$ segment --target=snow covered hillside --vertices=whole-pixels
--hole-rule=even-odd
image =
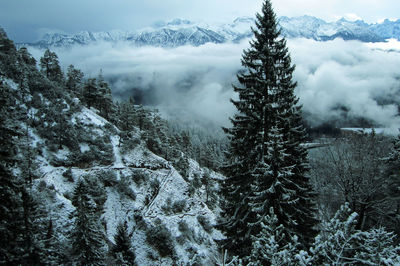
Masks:
[[[75,210],[70,199],[78,179],[87,176],[92,176],[104,189],[105,193],[104,213],[101,217],[108,240],[112,242],[118,223],[127,221],[129,231],[133,233],[132,237],[136,256],[136,262],[140,265],[151,265],[155,263],[163,265],[170,265],[174,262],[180,262],[185,263],[199,261],[205,264],[211,264],[215,262],[213,258],[218,256],[218,249],[214,240],[222,239],[220,232],[212,228],[216,221],[216,209],[210,209],[207,204],[205,187],[193,188],[192,182],[200,182],[207,172],[212,179],[220,180],[222,176],[214,172],[201,168],[195,161],[191,160],[187,179],[183,178],[170,162],[152,153],[141,143],[135,149],[123,153],[118,145],[118,135],[105,131],[104,127],[108,122],[91,110],[86,108],[73,116],[74,123],[84,123],[95,134],[109,138],[113,148],[113,162],[109,165],[95,165],[87,167],[75,167],[53,166],[46,156],[37,158],[39,178],[34,180],[34,186],[39,190],[46,191],[52,196],[47,199],[49,210],[54,216],[55,230],[67,234],[70,227],[69,214]],[[163,224],[171,234],[171,242],[174,246],[173,256],[161,258],[154,248],[146,242],[146,229]],[[66,147],[52,154],[58,158],[67,158],[70,152]],[[45,141],[32,133],[36,145],[43,145]],[[65,173],[71,168],[72,179],[65,178]],[[80,147],[87,147],[86,143],[80,143]]]
[[[0,47],[1,137],[4,142],[1,149],[1,163],[7,163],[10,173],[1,177],[3,191],[15,191],[15,196],[6,199],[5,204],[10,200],[14,205],[9,210],[15,211],[3,223],[7,228],[19,223],[24,232],[12,228],[14,236],[6,255],[0,254],[3,259],[20,263],[36,261],[48,265],[94,264],[121,265],[212,265],[218,262],[221,253],[216,242],[224,237],[215,227],[220,210],[216,194],[222,175],[200,165],[188,156],[191,148],[187,138],[168,132],[164,122],[155,112],[129,102],[116,104],[112,102],[110,89],[101,76],[81,82],[83,74],[71,66],[65,79],[58,68],[57,56],[48,52],[41,61],[43,67],[41,73],[36,67],[36,62],[26,49],[17,50],[0,28]],[[5,189],[4,176],[10,179],[10,188]],[[27,243],[26,231],[32,232]],[[20,248],[22,242],[31,247]],[[26,250],[31,250],[25,259]]]

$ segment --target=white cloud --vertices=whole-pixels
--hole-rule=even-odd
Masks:
[[[367,46],[371,48],[386,50],[396,50],[400,52],[400,41],[399,41],[396,39],[390,39],[386,42],[376,43],[368,43]]]
[[[96,76],[101,68],[106,76],[113,77],[113,91],[119,95],[129,95],[135,87],[145,90],[145,94],[160,103],[225,125],[235,109],[228,99],[235,96],[231,87],[232,83],[236,82],[235,75],[241,66],[240,62],[243,49],[248,47],[248,41],[238,44],[208,44],[198,47],[187,46],[170,49],[147,47],[133,47],[126,45],[114,46],[107,44],[77,48],[67,51],[57,51],[65,70],[70,63],[83,70],[91,76]],[[328,120],[344,118],[343,108],[348,110],[347,117],[364,117],[382,126],[389,127],[399,127],[400,123],[396,104],[400,103],[400,53],[371,49],[371,44],[338,40],[327,42],[317,42],[310,40],[299,39],[287,41],[293,61],[296,65],[295,78],[298,82],[297,92],[303,105],[303,109],[309,116],[310,121],[315,125]],[[36,57],[41,55],[35,50]],[[378,47],[380,43],[373,46]]]
[[[337,40],[329,42],[316,42],[309,40],[296,40],[288,42],[293,54],[293,59],[297,66],[295,77],[299,82],[298,93],[304,106],[304,110],[312,114],[313,121],[318,122],[339,117],[343,114],[339,107],[350,109],[348,115],[355,117],[365,117],[383,126],[392,127],[400,127],[400,121],[396,104],[400,103],[400,75],[397,71],[400,67],[400,54],[379,50],[372,50],[362,43],[356,42],[346,42],[342,40]]]

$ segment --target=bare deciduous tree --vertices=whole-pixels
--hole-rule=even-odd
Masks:
[[[390,213],[391,203],[385,192],[388,188],[389,184],[389,180],[385,174],[385,166],[384,159],[388,154],[390,150],[390,139],[386,137],[377,135],[373,131],[371,134],[357,133],[351,134],[331,141],[327,146],[311,151],[310,154],[311,173],[314,186],[319,195],[319,207],[325,219],[329,219],[332,215],[344,202],[348,202],[352,211],[357,212],[359,217],[356,229],[364,230],[372,226],[381,225],[385,225],[385,216]]]

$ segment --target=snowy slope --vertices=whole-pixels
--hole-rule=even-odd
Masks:
[[[108,121],[96,114],[98,110],[83,108],[80,112],[73,115],[71,119],[74,124],[81,124],[90,129],[93,135],[109,136],[112,147],[114,161],[109,165],[95,165],[87,167],[71,167],[73,180],[67,180],[62,174],[69,169],[62,166],[56,167],[52,165],[49,158],[54,157],[62,159],[68,157],[69,151],[65,148],[52,152],[45,147],[45,141],[36,136],[32,128],[31,138],[35,139],[34,146],[40,145],[44,146],[43,156],[38,156],[37,161],[40,178],[34,180],[34,187],[49,194],[45,197],[49,211],[52,215],[55,229],[65,240],[71,228],[70,214],[75,210],[71,202],[71,197],[77,181],[88,176],[100,176],[112,172],[115,176],[114,185],[103,183],[107,198],[104,206],[103,223],[108,241],[112,243],[118,223],[127,221],[132,238],[138,265],[155,265],[190,264],[194,261],[199,261],[204,265],[211,265],[215,263],[214,258],[218,256],[218,249],[215,240],[222,239],[222,235],[217,229],[205,230],[199,222],[199,216],[204,216],[212,224],[216,223],[218,209],[212,210],[207,205],[204,187],[200,187],[190,193],[191,180],[196,177],[203,177],[206,171],[214,179],[223,179],[221,175],[200,167],[195,161],[190,160],[188,178],[183,178],[170,162],[152,153],[141,143],[132,150],[123,152],[119,146],[118,129],[106,130]],[[175,252],[175,257],[160,257],[158,253],[146,240],[146,229],[162,222],[171,233]],[[177,202],[185,202],[184,207],[176,211],[165,205],[169,202],[173,204]],[[191,237],[186,237],[179,227],[181,223],[186,223],[191,233]],[[137,129],[136,136],[140,139],[140,133]],[[81,149],[86,146],[81,142]],[[10,81],[11,86],[17,85]],[[128,195],[126,191],[133,191]],[[124,188],[117,184],[123,184]]]

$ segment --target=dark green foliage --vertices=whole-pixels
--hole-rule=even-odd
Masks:
[[[211,232],[213,228],[212,224],[210,222],[207,217],[202,215],[198,215],[197,218],[197,219],[199,223],[203,228],[206,232],[211,233]]]
[[[130,186],[130,181],[128,177],[122,176],[121,177],[121,178],[117,185],[116,186],[117,191],[119,191],[119,193],[128,197],[133,200],[137,199],[136,198],[136,194],[135,193]]]
[[[249,255],[252,241],[250,236],[257,234],[260,230],[260,219],[273,207],[278,218],[279,224],[283,225],[285,233],[288,237],[298,233],[301,245],[308,246],[315,234],[314,227],[317,222],[314,217],[315,210],[312,189],[306,176],[307,166],[307,152],[301,145],[305,140],[305,132],[301,118],[301,108],[298,104],[298,98],[293,94],[296,83],[292,81],[293,66],[292,66],[285,39],[281,38],[276,19],[270,1],[266,0],[263,5],[261,14],[257,14],[256,26],[253,30],[255,38],[250,43],[250,48],[244,51],[242,61],[244,69],[238,76],[239,85],[233,88],[238,94],[238,100],[231,100],[239,112],[231,119],[232,128],[226,129],[230,143],[228,154],[228,164],[223,167],[227,178],[222,185],[222,194],[224,198],[221,228],[227,237],[223,246],[235,255],[244,256]]]
[[[27,65],[31,66],[36,67],[36,61],[34,57],[28,52],[27,48],[23,47],[18,50],[18,54],[22,61]]]
[[[172,213],[171,209],[172,201],[171,197],[168,197],[166,200],[164,205],[162,206],[161,207],[161,208],[165,214],[170,214]]]
[[[83,93],[82,93],[84,100],[88,107],[89,108],[91,108],[95,104],[98,97],[98,89],[96,83],[96,79],[92,78],[89,78],[85,83],[83,89]]]
[[[206,203],[212,210],[215,206],[216,207],[218,200],[218,189],[216,185],[216,183],[211,177],[209,172],[206,172],[201,179],[201,182],[205,189],[206,195]]]
[[[86,189],[85,190],[96,205],[96,206],[95,210],[100,214],[102,214],[104,206],[104,202],[105,203],[107,199],[107,195],[103,185],[99,180],[97,176],[96,176],[89,175],[84,177]]]
[[[95,104],[96,108],[100,111],[100,115],[106,118],[106,119],[110,119],[114,112],[114,106],[111,93],[111,90],[107,82],[105,82],[103,78],[101,73],[100,73],[97,81],[98,93],[98,98]]]
[[[189,176],[189,162],[187,157],[185,156],[180,156],[178,160],[173,162],[174,167],[178,170],[179,174],[186,180],[188,180]]]
[[[71,168],[68,168],[68,170],[64,171],[62,175],[63,175],[64,179],[65,177],[67,181],[70,182],[74,182],[74,180]]]
[[[21,185],[17,183],[15,179],[3,164],[2,162],[0,168],[0,198],[1,202],[0,209],[0,214],[2,218],[0,221],[0,235],[2,240],[0,243],[0,264],[9,264],[18,263],[20,258],[19,242],[21,242],[22,229],[19,221],[22,220],[21,214],[22,202],[19,192]]]
[[[171,154],[169,145],[170,139],[167,134],[167,128],[166,121],[162,119],[156,112],[152,117],[148,117],[146,121],[147,123],[143,127],[146,131],[144,137],[148,149],[158,155],[162,156],[168,160]],[[139,117],[142,117],[142,113],[146,115],[143,109],[141,111],[140,108],[138,112]]]
[[[52,261],[47,250],[54,247],[51,243],[45,250],[44,245],[46,241],[45,226],[47,214],[36,198],[36,193],[27,182],[32,181],[34,169],[33,156],[35,156],[26,125],[30,125],[32,116],[28,109],[30,105],[28,94],[30,89],[29,85],[30,71],[36,71],[34,59],[27,52],[25,48],[17,52],[12,42],[7,37],[2,29],[0,29],[0,141],[0,236],[0,265],[36,265],[47,264]],[[10,88],[3,80],[4,76],[12,79],[20,86],[16,88]],[[21,107],[17,102],[26,104]],[[17,175],[11,169],[16,170]]]
[[[150,189],[151,193],[149,194],[154,195],[159,191],[160,187],[160,181],[157,179],[153,179],[152,181],[151,179],[150,185]]]
[[[65,136],[69,134],[65,134],[66,128],[68,123],[66,120],[66,116],[64,113],[67,108],[63,101],[57,101],[55,107],[55,111],[57,115],[56,118],[56,125],[54,128],[55,136],[57,141],[58,149],[62,149],[63,147],[62,148],[63,143],[67,143],[68,139]]]
[[[15,155],[16,147],[14,140],[14,136],[20,135],[16,127],[9,118],[14,112],[14,98],[10,89],[2,84],[0,84],[0,140],[1,142],[0,149],[0,235],[1,239],[0,244],[0,264],[16,264],[21,263],[21,258],[23,254],[24,250],[18,247],[23,241],[23,200],[20,193],[23,189],[23,185],[20,179],[17,179],[9,169],[9,167],[16,165],[18,162]],[[0,48],[3,53],[8,51],[2,45],[12,45],[12,42],[9,44],[2,39]],[[6,48],[11,50],[11,47]],[[0,34],[3,33],[1,29]]]
[[[38,190],[42,192],[43,191],[47,188],[47,184],[45,180],[41,180],[38,185],[37,188]]]
[[[141,184],[148,181],[149,179],[149,174],[142,170],[137,170],[133,172],[132,178],[134,182],[138,185],[142,185]]]
[[[108,136],[89,135],[91,131],[89,128],[75,127],[74,133],[74,137],[79,138],[78,140],[85,143],[89,146],[89,150],[85,151],[81,153],[79,145],[78,144],[76,149],[71,149],[72,152],[68,154],[68,159],[59,161],[55,157],[52,163],[55,165],[60,165],[68,167],[73,166],[84,168],[96,165],[108,165],[112,164],[114,160],[112,144]]]
[[[137,118],[137,114],[136,110],[134,106],[133,100],[134,99],[130,98],[130,101],[119,104],[117,109],[118,119],[117,123],[119,130],[120,128],[121,134],[126,134],[130,132],[135,124],[135,122]]]
[[[66,84],[66,88],[71,91],[76,93],[76,94],[80,95],[81,93],[82,88],[81,88],[84,75],[82,71],[78,69],[75,69],[73,65],[70,65],[68,68],[66,76],[67,76]]]
[[[71,121],[71,104],[69,104],[63,99],[54,99],[51,101],[41,100],[42,104],[35,116],[35,128],[39,136],[46,140],[46,144],[52,151],[56,152],[60,149],[67,148],[72,151],[79,151],[79,143],[81,136],[81,129],[79,125],[74,125]],[[52,161],[53,164],[59,166],[72,166],[72,161],[65,161],[54,158]],[[37,100],[41,99],[39,94]],[[43,104],[48,103],[47,106]]]
[[[190,241],[193,241],[195,237],[194,234],[193,230],[189,228],[188,224],[183,220],[180,220],[178,224],[178,228],[181,233],[181,237]]]
[[[167,128],[168,126],[168,133],[170,140],[170,146],[175,148],[170,151],[171,157],[170,161],[174,162],[174,167],[181,158],[183,152],[185,157],[188,157],[198,162],[200,166],[209,168],[214,170],[219,171],[225,160],[225,154],[228,144],[227,139],[220,128],[216,129],[207,127],[207,130],[201,128],[197,126],[191,126],[182,124],[175,121],[168,121]]]
[[[187,203],[185,199],[174,201],[172,204],[172,201],[170,197],[168,197],[164,205],[161,207],[165,214],[172,214],[181,213],[185,210]]]
[[[119,223],[117,228],[117,232],[114,238],[115,245],[112,247],[111,251],[118,265],[136,265],[135,262],[135,256],[131,243],[131,237],[129,236],[126,222],[124,223]]]
[[[146,241],[158,251],[161,257],[172,257],[175,253],[174,246],[174,242],[171,234],[167,227],[159,221],[158,221],[156,225],[151,227],[147,228],[146,233]]]
[[[75,262],[79,265],[104,265],[105,255],[106,252],[105,247],[104,236],[100,222],[100,214],[96,210],[98,206],[90,196],[94,192],[89,190],[90,186],[85,181],[81,180],[77,184],[73,195],[72,202],[76,209],[72,215],[74,219],[74,227],[71,236],[72,252]]]
[[[44,238],[43,221],[39,221],[45,217],[46,217],[47,213],[42,213],[38,203],[32,196],[30,191],[23,189],[21,195],[22,195],[24,228],[23,231],[23,244],[21,243],[20,247],[28,254],[25,254],[25,263],[32,265],[39,265],[49,258],[42,253],[46,252],[43,245]]]
[[[46,238],[44,228],[44,222],[47,215],[37,201],[32,196],[32,192],[25,187],[26,185],[16,178],[1,165],[0,168],[0,191],[1,195],[0,214],[2,218],[0,224],[0,235],[2,239],[0,246],[0,264],[11,265],[39,265],[55,259],[47,250],[54,248],[54,243],[49,243],[49,247],[45,249],[44,245]]]
[[[82,93],[83,101],[87,104],[88,108],[94,107],[99,110],[99,115],[100,115],[107,119],[114,119],[115,108],[112,99],[111,90],[108,84],[103,79],[101,73],[97,79],[93,78],[88,79],[84,84]]]
[[[129,135],[125,135],[125,136],[120,135],[120,141],[124,141],[122,143],[121,151],[124,153],[134,150],[141,142],[140,138],[134,137],[130,137]]]
[[[102,170],[104,171],[100,171],[97,175],[98,179],[103,183],[105,187],[111,187],[117,184],[118,184],[116,171],[112,170]]]
[[[20,72],[19,68],[16,62],[17,62],[16,49],[13,42],[9,39],[8,38],[5,32],[1,27],[0,29],[0,62],[2,62],[2,64],[0,64],[0,75],[3,76],[10,78],[15,79],[19,76]]]
[[[186,207],[187,203],[185,199],[181,199],[183,200],[178,200],[173,203],[172,205],[172,209],[173,213],[180,213],[184,211]]]
[[[59,66],[58,56],[53,52],[47,49],[44,54],[42,58],[40,60],[40,67],[43,74],[50,80],[59,83],[63,82],[63,76],[60,65]]]

